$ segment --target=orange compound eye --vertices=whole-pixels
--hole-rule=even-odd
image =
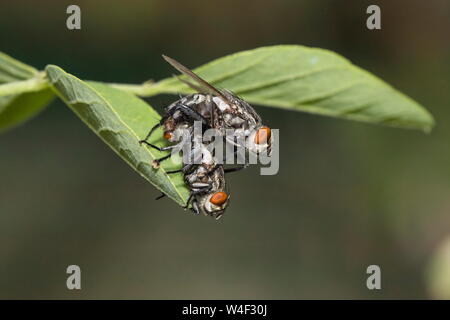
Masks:
[[[219,206],[223,204],[227,201],[228,197],[228,195],[224,192],[216,192],[215,195],[214,193],[210,199],[210,202],[215,205]]]
[[[271,131],[269,127],[264,126],[257,130],[255,137],[255,143],[258,144],[267,144],[271,137]]]
[[[164,139],[169,140],[172,138],[172,133],[167,131],[163,133],[165,134],[163,135]]]

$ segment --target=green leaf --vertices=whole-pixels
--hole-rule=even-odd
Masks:
[[[14,59],[5,54],[0,52],[0,86],[9,84],[13,85],[17,83],[26,85],[30,92],[26,92],[21,94],[10,94],[0,95],[0,132],[5,131],[22,123],[36,115],[50,103],[54,96],[51,90],[45,85],[41,75],[37,70]],[[36,84],[36,89],[31,88]]]
[[[5,83],[29,79],[35,76],[38,72],[38,70],[19,61],[1,52],[0,53],[0,83]]]
[[[53,92],[47,88],[47,89],[31,93],[26,93],[19,95],[0,97],[0,132],[10,129],[22,123],[36,115],[48,105],[53,100],[54,96]]]
[[[233,54],[213,61],[194,70],[200,76],[218,88],[229,89],[250,103],[298,111],[406,128],[430,130],[434,124],[433,116],[421,106],[380,79],[356,66],[337,54],[326,50],[295,45],[282,45],[278,46],[265,47]],[[152,90],[167,93],[192,93],[189,88],[175,78],[160,80]]]
[[[170,162],[160,169],[153,169],[151,165],[153,160],[166,154],[139,144],[139,140],[146,136],[150,128],[160,121],[160,115],[155,111],[144,101],[131,94],[100,83],[92,82],[84,82],[56,66],[48,65],[45,70],[55,92],[92,130],[136,171],[160,190],[181,205],[185,204],[188,196],[188,192],[181,174],[171,175],[166,174],[166,168],[175,169],[174,164]],[[153,142],[159,145],[163,144],[161,131],[156,131]]]

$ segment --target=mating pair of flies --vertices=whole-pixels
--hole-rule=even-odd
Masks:
[[[270,128],[262,124],[262,119],[250,105],[246,102],[227,90],[217,89],[190,70],[175,60],[163,55],[164,59],[176,69],[195,82],[178,78],[198,93],[183,97],[165,108],[165,112],[160,122],[151,129],[146,137],[139,142],[161,151],[167,151],[176,148],[179,144],[175,144],[165,147],[159,147],[149,142],[149,138],[158,127],[163,127],[163,138],[172,143],[178,143],[181,136],[180,131],[189,132],[193,147],[192,156],[202,155],[201,161],[197,162],[183,163],[182,169],[166,172],[170,174],[182,172],[186,183],[190,190],[190,195],[184,208],[190,208],[197,214],[204,214],[219,219],[224,213],[229,202],[230,196],[226,188],[225,173],[239,170],[248,166],[247,162],[243,166],[224,169],[222,160],[219,164],[215,157],[202,140],[202,135],[195,134],[193,129],[195,121],[200,121],[203,129],[215,129],[222,133],[232,128],[235,137],[241,135],[246,137],[244,145],[245,151],[257,153],[266,152],[270,154],[272,141]],[[169,158],[170,154],[153,162],[153,168],[159,168],[159,163]]]

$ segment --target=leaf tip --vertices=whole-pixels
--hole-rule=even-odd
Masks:
[[[431,122],[426,126],[424,126],[422,131],[426,134],[431,134],[431,133],[435,126],[435,122],[433,118],[431,118]]]

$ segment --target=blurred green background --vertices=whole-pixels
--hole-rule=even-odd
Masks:
[[[0,50],[39,69],[52,62],[83,79],[134,83],[170,76],[174,71],[159,56],[164,53],[194,67],[227,54],[266,45],[299,44],[333,50],[382,78],[424,105],[436,117],[437,125],[431,134],[383,127],[262,107],[256,108],[270,128],[280,128],[280,172],[274,176],[260,176],[258,167],[254,167],[227,177],[233,198],[225,217],[219,223],[206,217],[190,215],[168,199],[153,201],[159,192],[132,170],[103,143],[61,102],[57,101],[32,121],[0,136],[0,298],[63,299],[85,298],[216,299],[305,299],[322,298],[349,299],[450,298],[450,287],[442,285],[450,270],[449,251],[444,242],[450,234],[450,128],[447,124],[450,116],[450,4],[449,0],[371,1],[300,0],[284,1],[98,1],[18,1],[0,2]],[[71,264],[80,265],[82,272],[82,291],[69,291],[66,287],[66,267]],[[366,7],[377,3],[382,9],[382,30],[371,31],[366,28]],[[382,290],[369,291],[366,287],[366,267],[372,264],[380,265],[382,273]],[[79,4],[82,12],[82,31],[69,31],[66,27],[67,5]],[[148,100],[159,111],[177,97],[159,96]]]

